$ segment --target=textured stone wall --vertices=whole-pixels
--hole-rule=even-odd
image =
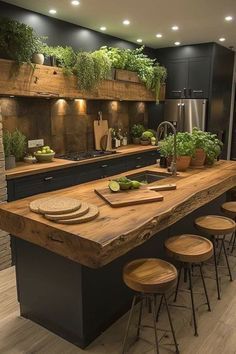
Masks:
[[[35,98],[0,98],[0,104],[2,105],[3,127],[8,130],[13,131],[16,127],[26,135],[28,139],[44,138],[46,145],[50,145],[58,153],[62,153],[66,151],[84,151],[94,149],[94,142],[93,121],[97,119],[99,110],[103,112],[103,119],[107,119],[110,127],[120,129],[129,133],[131,126],[135,123],[142,123],[147,125],[148,116],[147,109],[147,104],[140,102],[133,102],[82,100],[74,100],[54,99],[50,100]]]
[[[3,131],[2,127],[2,123],[1,104],[0,106],[0,203],[6,202],[7,198],[6,180],[5,177],[5,168],[4,155],[3,148],[2,135]],[[10,266],[11,264],[11,259],[10,240],[10,236],[5,232],[1,230],[0,231],[0,270],[4,269]]]

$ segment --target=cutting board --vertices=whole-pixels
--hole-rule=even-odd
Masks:
[[[95,120],[94,123],[94,131],[95,145],[95,149],[97,150],[101,150],[101,141],[102,137],[108,134],[108,122],[109,121],[100,119],[101,120]]]
[[[131,190],[125,191],[120,191],[116,193],[110,191],[109,187],[102,189],[95,189],[95,193],[98,195],[104,200],[112,207],[117,208],[115,207],[120,207],[140,204],[152,202],[161,201],[163,200],[163,196],[157,192],[146,189]]]

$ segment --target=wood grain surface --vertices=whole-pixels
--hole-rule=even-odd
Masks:
[[[123,278],[126,285],[132,289],[139,292],[150,293],[163,293],[168,290],[175,285],[177,278],[177,271],[175,267],[171,264],[163,260],[159,259],[149,258],[151,259],[141,259],[135,260],[129,263],[124,267],[123,274]]]
[[[210,235],[225,235],[231,233],[236,230],[235,229],[236,225],[234,221],[230,218],[218,215],[205,215],[207,216],[202,216],[196,219],[195,221],[195,225],[199,230],[204,232]]]
[[[77,79],[76,75],[68,76],[64,75],[61,68],[42,65],[35,65],[35,68],[27,64],[23,64],[16,70],[16,63],[10,60],[0,59],[0,69],[1,73],[0,80],[0,94],[9,95],[14,95],[34,97],[76,98],[91,99],[118,100],[141,101],[155,101],[155,97],[154,93],[146,88],[144,84],[140,83],[125,82],[116,80],[103,80],[97,87],[90,91],[82,92],[78,90]],[[159,99],[162,100],[165,98],[165,85],[162,85],[160,92]]]
[[[194,263],[199,263],[203,262],[207,260],[212,256],[213,252],[213,245],[211,241],[206,238],[197,235],[187,234],[176,236],[170,238],[166,240],[165,245],[166,250],[168,255],[181,262]]]
[[[6,171],[6,176],[7,180],[25,176],[30,175],[34,175],[40,173],[72,167],[82,165],[94,163],[101,161],[113,159],[118,158],[125,156],[129,156],[134,154],[139,153],[150,151],[156,151],[157,147],[149,145],[149,146],[134,145],[130,144],[130,145],[116,149],[118,153],[110,155],[99,157],[87,160],[77,161],[72,161],[61,159],[56,158],[51,162],[47,163],[43,163],[29,164],[22,162],[16,164],[18,165],[14,168]]]
[[[236,202],[234,201],[230,202],[227,202],[222,204],[221,208],[224,213],[228,216],[232,218],[236,218]]]
[[[95,192],[112,207],[115,208],[128,206],[141,204],[154,202],[161,201],[163,200],[163,196],[160,194],[154,191],[152,191],[148,189],[126,190],[120,191],[116,193],[110,191],[110,190],[107,186],[106,188],[100,189],[95,189]]]
[[[112,208],[98,196],[94,193],[94,189],[101,189],[107,186],[109,178],[91,182],[65,189],[39,195],[37,197],[65,196],[76,198],[95,205],[99,207],[100,214],[95,220],[87,224],[75,225],[59,225],[43,218],[29,210],[29,204],[35,197],[31,197],[5,204],[0,206],[0,228],[16,236],[29,241],[72,260],[92,268],[98,268],[121,256],[149,239],[162,230],[172,225],[193,211],[204,205],[236,186],[236,161],[219,161],[215,166],[201,170],[189,170],[185,172],[181,172],[178,176],[166,178],[164,183],[175,183],[178,189],[169,191],[163,191],[164,201],[151,203],[146,205],[138,205],[120,208]],[[159,172],[164,170],[150,165],[148,170]],[[145,171],[147,167],[130,172],[130,174]],[[60,242],[51,241],[54,235]],[[163,185],[163,180],[158,183]]]

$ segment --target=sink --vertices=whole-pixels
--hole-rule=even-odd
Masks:
[[[167,173],[158,172],[148,171],[143,171],[145,172],[136,173],[129,175],[125,176],[130,179],[139,181],[140,182],[148,184],[151,183],[158,181],[159,181],[166,178],[171,177],[171,174]]]

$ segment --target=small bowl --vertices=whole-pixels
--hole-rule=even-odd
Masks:
[[[35,153],[35,156],[38,162],[51,162],[53,159],[55,155],[55,152],[51,153],[45,154],[39,154]]]

